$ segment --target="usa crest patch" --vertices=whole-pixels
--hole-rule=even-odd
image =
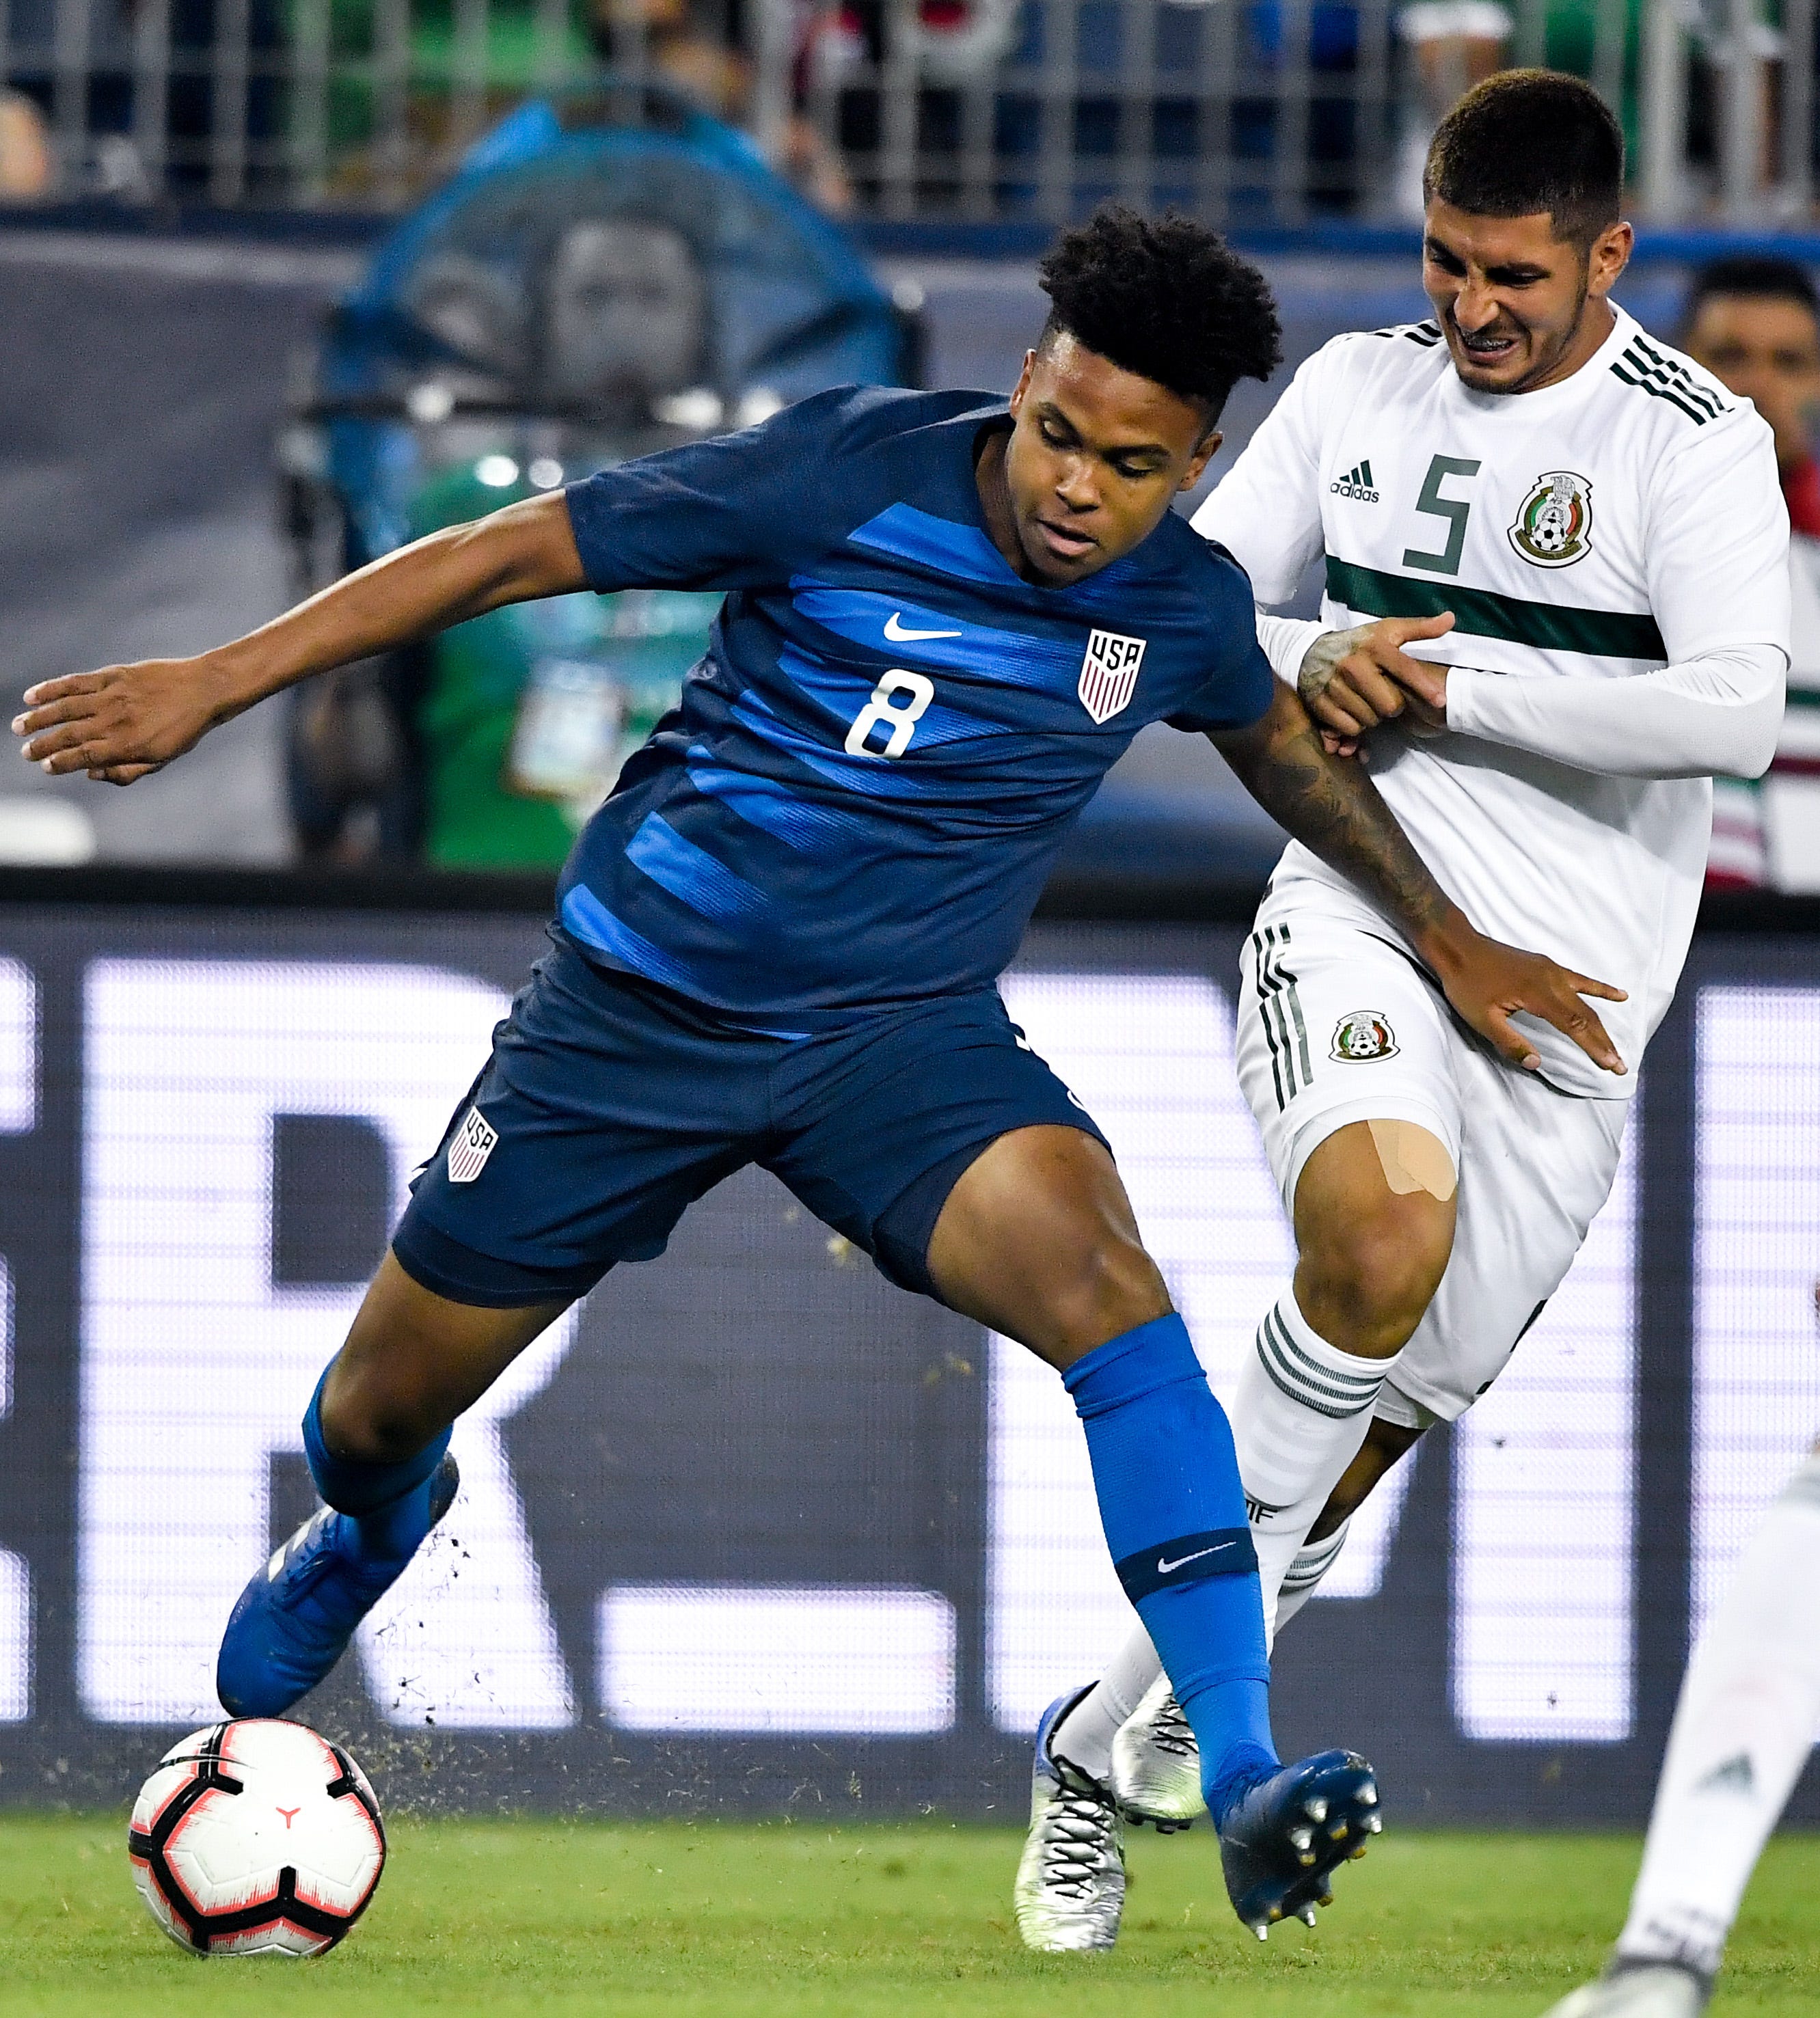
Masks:
[[[1146,647],[1146,640],[1096,629],[1091,633],[1079,680],[1077,695],[1095,724],[1103,724],[1124,708],[1132,697]]]
[[[476,1108],[471,1108],[458,1126],[450,1144],[446,1159],[449,1181],[454,1184],[472,1183],[479,1177],[498,1139],[498,1133]]]

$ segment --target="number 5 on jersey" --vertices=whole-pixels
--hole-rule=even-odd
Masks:
[[[1402,556],[1403,566],[1439,573],[1457,574],[1463,552],[1471,501],[1443,496],[1439,486],[1448,477],[1471,477],[1479,471],[1481,461],[1437,454],[1432,458],[1417,501],[1417,512],[1445,519],[1450,527],[1441,552],[1428,552],[1411,548]]]
[[[855,720],[845,740],[845,752],[855,755],[878,754],[893,759],[901,757],[911,740],[915,725],[934,699],[934,683],[922,674],[894,668],[885,674],[873,691],[867,704]],[[870,748],[867,741],[874,729],[883,727],[888,735],[881,749]]]

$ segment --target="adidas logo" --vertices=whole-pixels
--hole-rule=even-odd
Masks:
[[[1712,1770],[1696,1785],[1695,1791],[1735,1793],[1748,1796],[1755,1792],[1754,1771],[1749,1753],[1741,1752]]]
[[[1380,493],[1375,487],[1369,458],[1364,458],[1353,469],[1330,485],[1330,492],[1342,497],[1370,503],[1380,501]]]

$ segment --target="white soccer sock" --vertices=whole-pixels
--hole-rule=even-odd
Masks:
[[[1111,1771],[1113,1741],[1120,1727],[1134,1712],[1145,1692],[1163,1669],[1145,1627],[1138,1623],[1095,1687],[1069,1712],[1051,1734],[1051,1749],[1095,1781],[1106,1781]]]
[[[1748,1879],[1813,1745],[1820,1717],[1820,1457],[1812,1457],[1796,1473],[1744,1550],[1728,1588],[1699,1634],[1681,1687],[1633,1903],[1617,1951],[1626,1960],[1680,1962],[1710,1976],[1717,1969]]]
[[[1330,1493],[1363,1444],[1380,1391],[1400,1355],[1370,1360],[1342,1351],[1322,1339],[1307,1322],[1290,1289],[1265,1316],[1243,1366],[1232,1417],[1240,1472],[1259,1563],[1267,1630],[1275,1630],[1279,1587]]]
[[[1337,1561],[1344,1545],[1350,1522],[1350,1516],[1330,1535],[1317,1542],[1305,1542],[1296,1554],[1283,1578],[1278,1596],[1275,1618],[1277,1633],[1307,1604]]]

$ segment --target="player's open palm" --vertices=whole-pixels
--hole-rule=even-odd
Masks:
[[[153,660],[41,682],[24,693],[24,711],[13,720],[13,732],[24,740],[24,755],[54,776],[85,772],[92,778],[124,786],[156,771],[187,750],[224,715],[216,697],[194,660]]]
[[[1476,934],[1439,974],[1449,1000],[1464,1020],[1513,1065],[1535,1071],[1541,1061],[1531,1041],[1511,1020],[1518,1012],[1538,1017],[1565,1034],[1601,1068],[1616,1075],[1628,1071],[1598,1015],[1584,997],[1619,1002],[1626,999],[1625,990],[1567,969],[1543,956],[1517,949]]]

